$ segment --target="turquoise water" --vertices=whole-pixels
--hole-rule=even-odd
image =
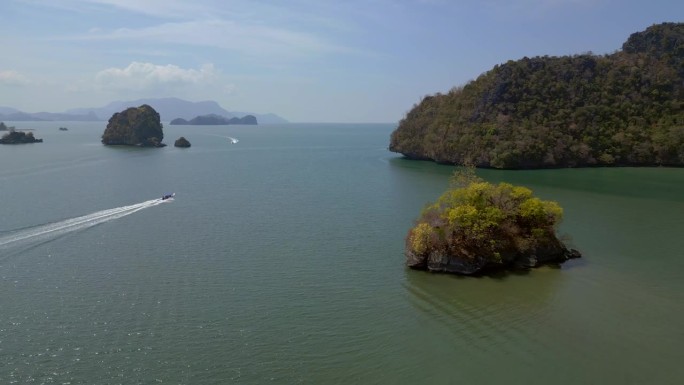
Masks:
[[[402,240],[423,206],[446,190],[453,167],[406,160],[386,150],[393,125],[294,124],[267,126],[164,126],[166,144],[184,135],[193,145],[188,149],[105,148],[99,141],[105,124],[73,122],[64,133],[52,122],[15,123],[18,128],[34,128],[41,145],[0,146],[0,383],[111,384],[222,384],[226,383],[399,384],[509,383],[522,384],[676,384],[683,378],[681,346],[684,341],[684,253],[684,169],[644,168],[519,171],[479,170],[484,179],[526,185],[542,198],[557,200],[566,210],[561,230],[586,257],[557,267],[492,277],[464,278],[405,270]],[[177,192],[174,201],[162,203],[153,200],[168,192]]]

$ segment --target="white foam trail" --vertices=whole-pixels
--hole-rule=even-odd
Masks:
[[[157,205],[166,202],[159,199],[155,199],[139,203],[100,211],[85,215],[56,222],[23,229],[12,232],[8,235],[0,236],[0,247],[25,242],[40,241],[87,228],[132,214],[143,209]]]
[[[230,140],[232,144],[235,144],[239,142],[240,141],[236,138],[231,137],[229,136],[213,134],[207,134],[205,135],[215,136],[223,138],[226,138]]]

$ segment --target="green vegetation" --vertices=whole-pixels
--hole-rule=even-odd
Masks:
[[[15,144],[36,143],[40,143],[44,141],[41,139],[35,139],[33,132],[28,132],[18,131],[14,130],[14,127],[10,127],[9,132],[4,135],[0,138],[0,144]]]
[[[120,112],[116,113],[109,119],[108,124],[102,136],[102,143],[106,145],[127,145],[149,147],[161,147],[165,146],[162,142],[164,136],[159,114],[150,105],[142,105],[139,107],[132,107]]]
[[[498,65],[463,87],[453,89],[449,92],[426,97],[408,113],[391,136],[390,150],[401,153],[410,158],[434,160],[438,162],[456,164],[471,162],[477,166],[509,169],[625,165],[657,165],[684,166],[684,23],[664,23],[631,35],[620,51],[604,56],[585,54],[572,56],[527,58]]]
[[[555,202],[541,200],[533,195],[530,189],[505,183],[494,185],[475,177],[473,172],[468,169],[458,175],[453,187],[443,194],[437,201],[424,209],[414,228],[409,231],[406,240],[407,265],[414,268],[470,274],[486,269],[516,266],[534,266],[539,263],[558,262],[577,256],[567,249],[556,237],[556,228],[563,216],[563,209]]]

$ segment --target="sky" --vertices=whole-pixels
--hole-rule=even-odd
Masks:
[[[463,85],[500,63],[525,57],[570,55],[583,53],[608,54],[619,50],[630,34],[662,22],[684,22],[684,0],[236,0],[0,0],[0,106],[16,108],[26,112],[62,112],[70,108],[101,107],[113,101],[146,98],[176,97],[192,101],[214,100],[229,111],[276,114],[292,122],[398,122],[422,97]]]

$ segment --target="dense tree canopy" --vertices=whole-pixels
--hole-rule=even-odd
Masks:
[[[574,56],[525,58],[498,65],[463,87],[453,89],[449,92],[426,97],[408,113],[391,136],[390,149],[408,157],[457,164],[470,161],[479,167],[516,168],[575,167],[599,165],[684,165],[684,23],[664,23],[631,35],[620,51],[602,56],[583,54]]]
[[[557,262],[570,258],[570,253],[556,236],[556,228],[562,219],[563,209],[555,202],[542,200],[534,196],[530,189],[505,183],[494,185],[471,176],[467,182],[456,185],[443,194],[437,201],[424,209],[414,228],[409,231],[406,240],[407,265],[416,268],[472,274],[486,268],[503,267],[519,264],[534,265],[538,262],[550,261]],[[530,263],[530,258],[539,259]]]
[[[142,106],[128,108],[121,112],[116,113],[109,119],[108,124],[102,136],[102,143],[106,145],[132,145],[137,146],[160,147],[164,146],[162,142],[164,135],[159,113],[148,105],[140,105]]]
[[[3,135],[0,139],[0,144],[14,144],[35,143],[40,143],[44,140],[35,138],[33,132],[16,131],[12,126],[9,132]]]

